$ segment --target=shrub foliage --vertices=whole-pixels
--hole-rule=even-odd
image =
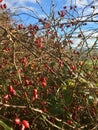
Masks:
[[[6,23],[10,23],[4,26],[1,24],[0,26],[2,34],[0,37],[0,117],[1,121],[0,126],[9,129],[11,129],[5,125],[11,126],[10,127],[15,130],[17,129],[46,130],[64,130],[68,129],[70,130],[75,129],[79,130],[86,129],[88,130],[93,129],[97,130],[98,126],[98,71],[98,57],[94,49],[94,48],[98,40],[97,38],[93,45],[90,49],[89,47],[85,50],[83,45],[85,41],[86,42],[84,34],[82,31],[76,36],[82,40],[75,49],[71,46],[74,44],[72,39],[71,34],[65,35],[64,38],[60,38],[58,34],[57,28],[62,29],[71,27],[75,29],[80,23],[80,21],[72,21],[68,24],[61,24],[57,21],[54,27],[52,22],[56,22],[54,18],[51,23],[48,19],[39,19],[39,24],[35,25],[30,24],[26,27],[22,24],[16,24],[12,25],[11,22],[3,18],[4,14],[9,18],[8,14],[3,11],[0,15]],[[64,11],[57,12],[61,21],[65,16]]]

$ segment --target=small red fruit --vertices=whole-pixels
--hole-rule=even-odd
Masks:
[[[0,4],[2,1],[4,0],[0,0]]]
[[[70,10],[74,9],[72,8],[74,7],[70,6]]]
[[[73,114],[72,117],[72,119],[76,121],[77,119],[76,115]]]
[[[42,76],[44,77],[41,77],[40,81],[42,86],[47,86],[46,79],[46,77]]]
[[[6,9],[7,7],[7,5],[5,4],[3,4],[3,8]]]
[[[30,81],[26,79],[25,82],[25,86],[28,86],[30,82]]]
[[[82,66],[83,64],[83,62],[81,61],[79,61],[79,65]]]
[[[73,71],[76,70],[76,66],[74,65],[72,65],[71,68]]]
[[[69,120],[67,120],[67,122],[69,125],[73,125],[73,122]]]
[[[88,97],[87,96],[84,92],[83,97],[84,98]]]
[[[74,7],[75,8],[77,8],[76,4]]]
[[[9,86],[8,89],[11,94],[12,95],[16,95],[16,92],[12,86]]]
[[[57,13],[62,17],[66,16],[65,15],[65,12],[64,11],[61,11]]]
[[[27,59],[28,58],[24,57],[23,58],[21,61],[23,65],[27,65],[28,61],[27,63]]]
[[[40,81],[43,82],[47,81],[46,80],[46,77],[41,77]]]
[[[69,28],[70,26],[70,24],[67,24],[66,27]]]
[[[41,104],[42,106],[46,105],[46,101],[42,101]]]
[[[48,63],[46,63],[48,62],[44,63],[44,65],[47,69],[48,67]]]
[[[38,96],[38,91],[39,90],[35,89],[33,91],[34,98],[36,98],[37,100]]]
[[[22,123],[22,125],[26,128],[30,128],[29,123],[27,120],[23,120]]]
[[[93,5],[92,4],[91,8],[95,9],[95,6]]]
[[[43,42],[43,38],[39,38],[35,40],[35,44],[37,48],[42,48],[43,47],[43,43],[41,42]]]
[[[9,99],[9,95],[7,93],[4,97],[5,100],[8,100]]]
[[[63,11],[62,10],[60,16],[63,17],[65,16],[65,12]]]
[[[14,92],[12,91],[14,90],[12,86],[8,86],[10,87],[8,88],[10,92]]]
[[[19,24],[18,27],[19,30],[21,30],[25,27],[24,26],[23,24]]]
[[[21,119],[17,118],[15,120],[15,124],[18,125],[19,125],[21,121],[19,120]]]
[[[78,34],[78,38],[81,38],[82,36],[82,34]]]
[[[37,48],[42,48],[43,46],[44,45],[40,42],[37,46]]]
[[[65,9],[68,7],[66,6],[62,7]]]
[[[59,63],[59,67],[62,67],[63,66],[63,62],[64,61],[60,60],[57,62]]]
[[[47,110],[44,106],[42,109],[43,112],[47,112]]]
[[[41,84],[43,87],[47,86],[47,83],[45,82],[41,82]]]

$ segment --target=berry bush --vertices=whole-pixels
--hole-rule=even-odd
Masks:
[[[94,47],[97,45],[98,39],[93,43],[92,47],[89,48],[87,41],[90,36],[86,36],[82,30],[82,26],[84,23],[76,19],[71,13],[71,11],[75,13],[77,12],[77,6],[70,6],[67,10],[65,5],[62,10],[58,11],[57,18],[50,21],[51,16],[45,19],[38,19],[38,24],[33,25],[33,24],[26,26],[22,24],[11,24],[10,25],[11,21],[5,21],[10,24],[4,26],[0,25],[1,30],[0,45],[0,125],[0,129],[11,130],[26,130],[24,129],[33,130],[83,130],[98,130],[98,71],[98,50]],[[76,28],[80,28],[79,32],[74,37],[81,40],[75,48],[73,46],[75,41],[73,39],[75,32]],[[10,19],[8,13],[2,10],[1,16],[6,15]],[[69,18],[70,16],[72,20],[64,24],[62,21]],[[61,31],[65,38],[59,36]],[[86,50],[84,49],[85,43],[87,47]],[[91,8],[93,7],[90,5],[88,6]]]

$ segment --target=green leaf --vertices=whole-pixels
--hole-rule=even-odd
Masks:
[[[61,84],[61,86],[62,90],[66,90],[67,89],[67,85],[65,84]]]
[[[46,116],[44,115],[42,115],[43,119],[46,120]]]
[[[73,95],[73,90],[69,88],[67,89],[64,91],[63,90],[64,99],[66,106],[70,105],[72,103]]]
[[[14,130],[11,128],[2,121],[0,119],[0,127],[1,125],[4,129],[5,130]]]
[[[49,108],[50,111],[53,116],[58,116],[56,115],[62,114],[63,111],[60,99],[56,97],[53,98],[53,96],[50,101],[49,107],[50,109]]]
[[[97,88],[98,87],[98,83],[96,83]]]

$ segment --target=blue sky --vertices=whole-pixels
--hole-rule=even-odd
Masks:
[[[12,14],[14,19],[18,22],[25,23],[23,24],[27,25],[30,23],[35,24],[39,21],[36,19],[37,18],[43,18],[47,17],[46,14],[48,15],[50,14],[51,0],[38,0],[38,1],[42,7],[45,12],[46,13],[44,13],[36,2],[36,0],[3,0],[3,2],[7,4],[8,9]],[[78,18],[82,16],[82,19],[80,20],[84,20],[88,17],[84,17],[87,16],[85,15],[92,14],[92,8],[88,7],[85,6],[90,5],[88,4],[92,3],[92,5],[96,6],[96,8],[93,13],[97,13],[98,11],[98,0],[54,0],[55,10],[55,16],[57,16],[58,12],[58,11],[62,10],[64,6],[67,6],[68,9],[70,6],[71,5],[76,5],[77,7],[78,15],[71,11],[69,12],[71,13],[77,18],[78,16]],[[82,28],[84,31],[86,36],[87,35],[89,34],[87,33],[92,33],[94,28],[97,28],[98,26],[98,24],[93,23],[89,23],[87,26],[83,26]],[[97,36],[98,34],[98,32],[97,32],[92,35]],[[94,20],[98,19],[98,17],[97,17],[93,19],[96,19]],[[64,19],[64,23],[66,20],[68,19]],[[36,18],[32,18],[34,17],[32,16],[36,17]],[[79,42],[79,38],[77,41]],[[84,12],[82,12],[83,10],[84,9]],[[94,41],[94,40],[95,39],[91,40]],[[92,42],[90,41],[89,41],[90,43]],[[85,8],[83,7],[87,7],[86,8]],[[25,15],[28,14],[30,15]],[[14,16],[17,15],[19,16]],[[86,31],[89,30],[88,32]],[[79,31],[78,29],[77,31]],[[24,13],[26,14],[23,14]],[[70,16],[69,17],[70,19]]]
[[[23,7],[28,8],[35,11],[34,12],[36,12],[36,16],[37,15],[40,17],[45,17],[45,15],[41,10],[37,3],[36,4],[36,0],[4,0],[4,2],[6,2],[8,7],[12,12],[17,13],[15,14],[22,12],[20,11],[34,15],[33,12],[29,11],[29,10],[22,8],[22,9],[20,8],[19,10],[19,7]],[[57,11],[63,8],[63,6],[67,5],[65,6],[70,6],[71,4],[74,5],[76,4],[78,8],[83,8],[83,7],[93,1],[91,0],[54,0],[55,8],[55,12],[59,12]],[[50,7],[51,3],[51,0],[38,0],[40,4],[46,12],[49,16]],[[29,19],[25,21],[26,22],[30,21],[29,20]],[[21,18],[26,17],[26,15],[24,16]],[[98,2],[96,2],[94,3],[98,3]],[[87,13],[89,11],[88,9]]]
[[[36,2],[36,0],[3,0],[3,2],[6,2],[8,9],[10,9],[12,13],[16,14],[23,13],[21,12],[26,13],[27,13],[36,17],[35,14],[39,17],[46,17],[42,10],[41,10],[39,6]],[[76,5],[78,7],[78,11],[80,14],[81,15],[82,10],[84,7],[92,2],[94,3],[92,4],[97,6],[96,12],[98,12],[98,0],[54,0],[55,8],[55,13],[59,12],[58,11],[58,10],[62,10],[65,5],[68,7],[71,5]],[[51,0],[37,0],[43,8],[48,15],[49,15],[50,12]],[[34,20],[31,16],[31,19],[30,17],[25,15],[21,15],[21,18],[26,25],[27,22],[27,24],[33,19],[34,22]],[[86,7],[86,11],[85,9],[84,15],[89,14],[90,11],[91,13],[91,9],[87,8]],[[23,8],[20,7],[25,7]],[[33,11],[30,11],[31,10]]]
[[[37,15],[39,18],[43,18],[46,17],[45,13],[43,13],[43,12],[40,8],[38,4],[37,5],[36,0],[18,0],[18,3],[17,0],[5,0],[7,4],[8,8],[9,9],[10,9],[13,15],[15,14],[19,14],[23,12],[24,13],[26,13],[32,15],[36,17]],[[38,1],[48,15],[49,15],[50,11],[51,0],[38,0]],[[63,7],[63,5],[64,5],[67,3],[63,1],[65,0],[54,0],[55,6],[55,11],[57,11]],[[27,24],[33,20],[33,22],[37,19],[33,19],[33,17],[31,17],[24,15],[20,15],[21,18],[25,24]],[[23,8],[20,7],[25,7]],[[31,10],[33,11],[30,11]]]

